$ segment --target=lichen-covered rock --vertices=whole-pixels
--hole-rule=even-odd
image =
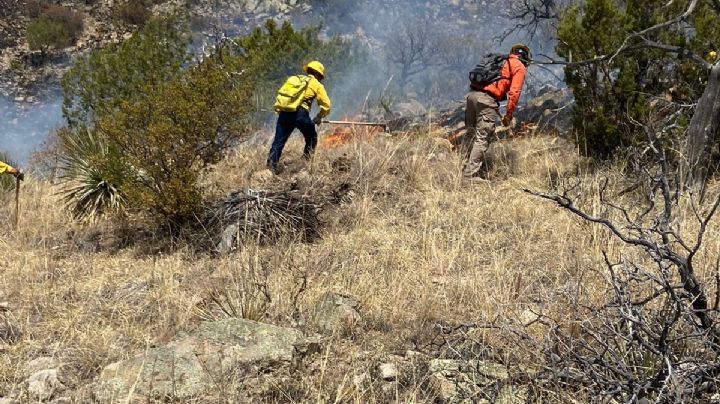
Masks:
[[[486,395],[484,393],[485,387],[493,384],[498,381],[508,380],[509,375],[505,365],[477,360],[432,359],[429,364],[429,371],[431,375],[431,383],[441,401],[445,403],[474,403],[483,401]]]
[[[45,369],[34,373],[26,380],[27,390],[30,397],[40,401],[50,400],[56,393],[65,389],[65,387],[58,378],[59,369]]]
[[[359,303],[352,297],[338,293],[328,292],[322,296],[315,307],[315,322],[322,331],[329,333],[341,333],[349,331],[363,319],[358,311]]]
[[[177,399],[190,398],[216,386],[219,381],[249,369],[267,368],[275,365],[292,361],[313,347],[314,343],[305,337],[299,330],[275,326],[242,319],[227,319],[222,321],[204,323],[189,334],[181,334],[165,346],[153,348],[132,358],[109,365],[103,370],[94,390],[97,400],[101,402],[112,402],[120,398],[132,397],[132,401],[141,401],[149,397],[169,397]]]

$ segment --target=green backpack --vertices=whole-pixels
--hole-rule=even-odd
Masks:
[[[310,76],[300,75],[296,75],[288,78],[280,88],[276,97],[274,108],[275,112],[292,112],[297,111],[303,101],[306,90],[310,81]]]

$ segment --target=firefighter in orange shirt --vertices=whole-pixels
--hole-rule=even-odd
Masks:
[[[501,120],[503,126],[509,126],[520,96],[523,85],[527,67],[531,61],[530,49],[525,44],[514,44],[511,49],[510,53],[501,69],[500,79],[484,86],[475,88],[471,83],[471,90],[466,99],[465,123],[467,131],[466,138],[468,142],[472,142],[469,156],[464,168],[463,174],[464,178],[473,178],[481,174],[487,149],[495,128],[495,122],[499,114],[499,102],[507,100],[506,111]]]

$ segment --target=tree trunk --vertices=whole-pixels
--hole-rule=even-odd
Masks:
[[[685,152],[687,159],[684,169],[685,177],[685,185],[691,189],[703,189],[708,172],[709,159],[712,147],[716,144],[720,133],[720,62],[715,62],[710,71],[708,83],[698,103],[694,114],[689,125]]]

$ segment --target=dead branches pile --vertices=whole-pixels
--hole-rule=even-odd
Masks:
[[[253,239],[262,243],[275,242],[279,240],[288,238],[299,239],[303,241],[312,241],[320,237],[319,230],[320,224],[318,219],[319,205],[304,197],[296,195],[291,191],[282,191],[276,192],[247,189],[246,190],[233,192],[225,198],[211,205],[207,212],[205,223],[208,230],[214,235],[222,235],[223,242],[229,239]]]

